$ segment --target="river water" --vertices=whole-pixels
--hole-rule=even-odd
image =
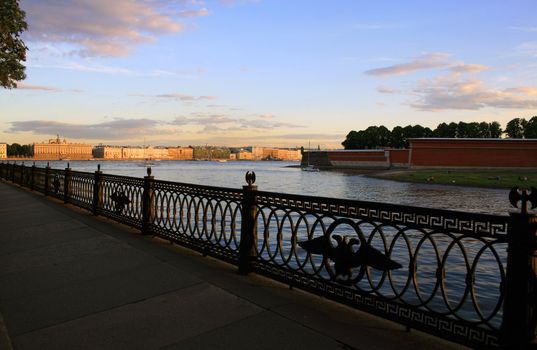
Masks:
[[[152,166],[152,174],[156,179],[215,186],[239,188],[246,184],[244,177],[246,171],[256,171],[258,190],[371,201],[433,208],[506,215],[509,209],[508,190],[502,189],[487,189],[447,185],[407,183],[371,178],[355,171],[332,170],[316,172],[306,172],[297,167],[298,163],[288,162],[261,162],[239,161],[222,163],[213,161],[155,161],[156,166]],[[142,162],[130,161],[71,161],[70,165],[73,170],[92,172],[96,170],[97,164],[101,164],[101,169],[104,173],[140,177],[146,176],[146,170]],[[66,168],[67,161],[54,161],[49,163],[52,168]],[[44,167],[47,162],[36,162],[36,166]]]

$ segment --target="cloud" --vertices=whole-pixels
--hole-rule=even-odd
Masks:
[[[49,86],[44,86],[28,84],[23,82],[19,82],[17,85],[17,89],[20,90],[35,90],[42,91],[55,92],[59,92],[62,90],[61,89]]]
[[[484,82],[475,78],[461,78],[457,73],[426,80],[422,80],[414,91],[415,94],[419,95],[419,99],[411,104],[414,108],[424,111],[453,110],[478,110],[486,107],[514,109],[532,109],[537,108],[537,99],[533,98],[537,93],[536,89],[525,87],[517,87],[500,90],[487,87]]]
[[[477,64],[473,64],[457,63],[459,64],[452,65],[450,68],[451,71],[455,73],[478,73],[482,71],[490,69],[490,67],[485,65]]]
[[[425,54],[409,62],[365,71],[365,74],[369,75],[378,76],[386,76],[401,75],[411,73],[416,71],[430,69],[434,68],[445,67],[449,65],[448,59],[449,55],[445,53],[428,53],[430,54]]]
[[[181,126],[190,125],[203,126],[202,133],[216,133],[230,131],[235,131],[252,129],[263,130],[271,130],[285,128],[298,128],[304,126],[295,124],[266,119],[265,115],[260,115],[252,119],[231,117],[223,114],[212,114],[208,115],[200,114],[194,114],[189,117],[183,116],[176,117],[172,123],[173,124]]]
[[[156,95],[153,97],[161,98],[177,100],[184,101],[192,101],[209,100],[213,100],[217,98],[214,96],[193,96],[180,93],[167,93],[169,94],[164,94]]]
[[[307,140],[313,140],[334,141],[339,143],[345,138],[345,134],[334,134],[312,133],[305,133],[303,134],[283,134],[271,136],[273,138],[284,139]]]
[[[378,92],[387,94],[391,94],[400,93],[400,90],[391,88],[390,87],[382,86],[378,86],[377,89]]]
[[[177,14],[181,17],[192,17],[205,16],[209,14],[209,11],[205,8],[200,8],[202,9],[192,10],[187,10],[181,11]]]
[[[71,92],[82,92],[82,90],[76,89],[70,89],[66,90],[50,86],[34,85],[23,82],[19,82],[17,85],[17,90],[32,90],[50,92],[64,92],[62,91]]]
[[[537,26],[529,26],[525,27],[517,26],[512,26],[507,28],[518,31],[529,32],[537,32]]]
[[[161,133],[159,134],[171,133],[171,131],[160,127],[164,123],[158,120],[144,119],[124,119],[118,118],[108,122],[92,124],[79,124],[42,120],[20,121],[12,121],[8,132],[30,132],[37,135],[52,135],[59,134],[68,138],[79,139],[112,140],[123,139],[127,139],[131,137],[141,137],[140,135],[152,134]]]
[[[537,88],[531,87],[518,87],[514,88],[509,88],[504,90],[504,91],[514,93],[521,94],[525,94],[529,96],[533,96],[537,97]]]
[[[69,45],[71,53],[83,56],[126,56],[131,52],[132,48],[139,44],[153,42],[159,35],[177,33],[183,31],[183,25],[176,18],[199,16],[208,14],[207,8],[193,9],[187,8],[188,2],[181,1],[168,4],[164,1],[152,0],[58,0],[54,1],[32,0],[24,0],[21,5],[27,13],[29,28],[28,35],[31,42],[58,43]]]
[[[537,57],[537,41],[534,41],[530,42],[526,42],[519,45],[514,48],[513,51],[516,54],[522,55],[526,56]]]

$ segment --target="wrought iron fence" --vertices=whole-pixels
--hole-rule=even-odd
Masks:
[[[149,171],[144,179],[104,174],[99,169],[94,173],[73,171],[68,167],[64,170],[0,163],[0,177],[21,185],[139,229],[145,234],[153,234],[237,265],[241,274],[254,271],[286,283],[415,328],[474,347],[506,346],[523,348],[535,340],[537,291],[535,278],[537,269],[537,216],[527,211],[527,205],[537,206],[537,189],[524,190],[512,189],[509,199],[515,207],[521,202],[522,212],[503,216],[459,212],[389,204],[258,191],[254,173],[246,173],[247,184],[242,190],[155,180]]]

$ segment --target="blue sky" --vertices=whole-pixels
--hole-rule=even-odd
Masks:
[[[440,122],[498,121],[503,125],[514,117],[529,118],[537,113],[537,3],[533,1],[253,1],[75,0],[21,0],[21,7],[26,10],[29,27],[25,40],[29,49],[26,80],[13,90],[0,90],[0,141],[26,143],[42,141],[59,134],[72,141],[113,144],[189,145],[248,145],[301,146],[309,143],[323,147],[339,147],[347,132],[373,125],[384,125],[389,128],[399,125],[419,124],[433,128]]]

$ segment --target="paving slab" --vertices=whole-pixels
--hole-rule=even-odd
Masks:
[[[349,347],[331,338],[322,335],[302,325],[270,312],[264,312],[191,338],[163,347],[162,350],[185,350],[190,349],[195,350],[230,349],[254,349],[258,350],[291,349],[301,350],[322,349],[330,350],[334,349],[349,349]]]
[[[203,283],[136,303],[126,305],[43,329],[17,336],[12,339],[16,349],[130,349],[154,349],[186,339],[206,333],[263,311],[262,309],[238,297],[206,283]],[[224,348],[222,343],[214,349]]]

